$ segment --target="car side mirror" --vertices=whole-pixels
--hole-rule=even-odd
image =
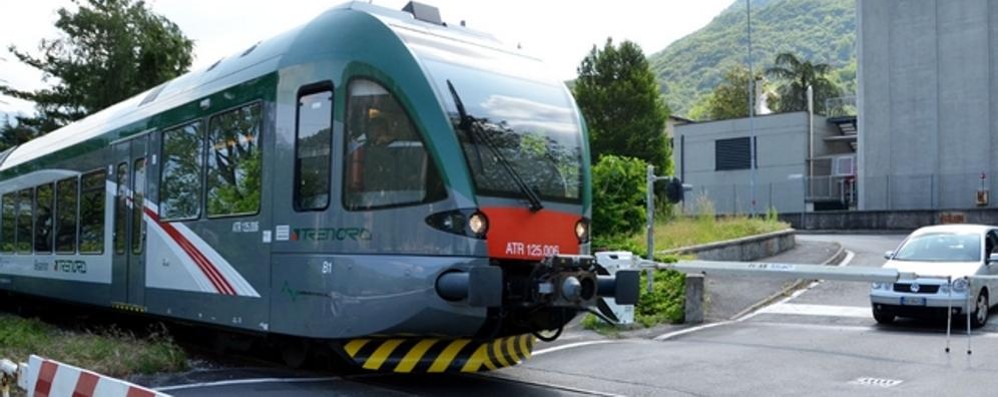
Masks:
[[[989,256],[986,264],[989,265],[993,264],[994,263],[998,263],[998,253],[991,253]]]
[[[887,259],[891,259],[894,255],[894,251],[886,251],[884,255],[884,258]]]

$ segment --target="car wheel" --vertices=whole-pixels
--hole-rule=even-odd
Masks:
[[[972,327],[983,327],[987,322],[989,317],[989,305],[988,292],[982,289],[979,293],[975,303],[975,307],[972,318]]]
[[[873,308],[873,316],[876,321],[880,324],[890,324],[894,322],[896,315],[892,310],[888,309],[878,309],[876,305]]]

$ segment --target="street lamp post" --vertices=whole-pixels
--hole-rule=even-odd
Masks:
[[[748,110],[750,141],[751,202],[752,214],[754,217],[757,213],[756,200],[757,155],[756,139],[754,127],[754,112],[755,92],[754,88],[755,78],[753,69],[751,27],[751,0],[746,0],[747,18],[747,27],[748,55],[747,60],[749,76],[748,81]]]

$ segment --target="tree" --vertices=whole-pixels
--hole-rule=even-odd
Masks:
[[[700,98],[691,109],[689,116],[696,120],[721,120],[748,117],[748,96],[749,73],[747,68],[742,65],[734,65],[727,69],[722,80],[711,93]],[[756,84],[762,84],[762,89],[756,92],[767,92],[767,85],[761,74],[756,73]],[[767,102],[771,102],[773,98],[768,98]]]
[[[814,104],[815,112],[825,114],[825,99],[833,98],[840,96],[840,89],[829,77],[832,70],[828,64],[814,64],[809,61],[802,61],[791,53],[780,53],[776,59],[774,67],[767,69],[766,74],[783,82],[777,89],[779,97],[776,103],[776,110],[780,112],[787,112],[807,110],[807,87],[812,85],[814,93]]]
[[[173,22],[152,12],[143,1],[123,0],[71,0],[79,7],[74,13],[62,7],[58,12],[59,17],[55,25],[61,32],[61,37],[51,40],[42,40],[39,46],[39,55],[32,55],[12,45],[8,48],[18,60],[43,72],[44,81],[54,81],[54,86],[34,91],[23,91],[0,83],[0,93],[34,102],[38,113],[36,117],[18,117],[19,124],[45,133],[107,107],[185,73],[191,64],[193,44]]]
[[[34,129],[21,123],[14,121],[8,116],[4,116],[2,122],[0,122],[0,152],[11,147],[19,145],[37,136],[37,131]]]
[[[612,154],[638,158],[658,167],[658,173],[671,174],[672,163],[665,130],[669,111],[661,96],[657,82],[641,49],[637,44],[626,40],[616,47],[610,38],[605,45],[601,50],[594,45],[589,55],[583,60],[578,68],[578,76],[573,91],[576,100],[586,118],[590,135],[591,150],[594,164],[602,156]]]

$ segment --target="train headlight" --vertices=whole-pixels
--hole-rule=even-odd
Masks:
[[[426,218],[426,223],[436,229],[450,233],[463,236],[483,239],[488,228],[488,222],[486,216],[475,209],[457,209],[434,214]]]
[[[575,226],[575,233],[580,243],[585,243],[589,241],[589,223],[587,219],[583,218],[578,221]]]
[[[488,219],[483,213],[477,212],[468,217],[468,226],[471,232],[478,236],[484,236],[488,229]]]

